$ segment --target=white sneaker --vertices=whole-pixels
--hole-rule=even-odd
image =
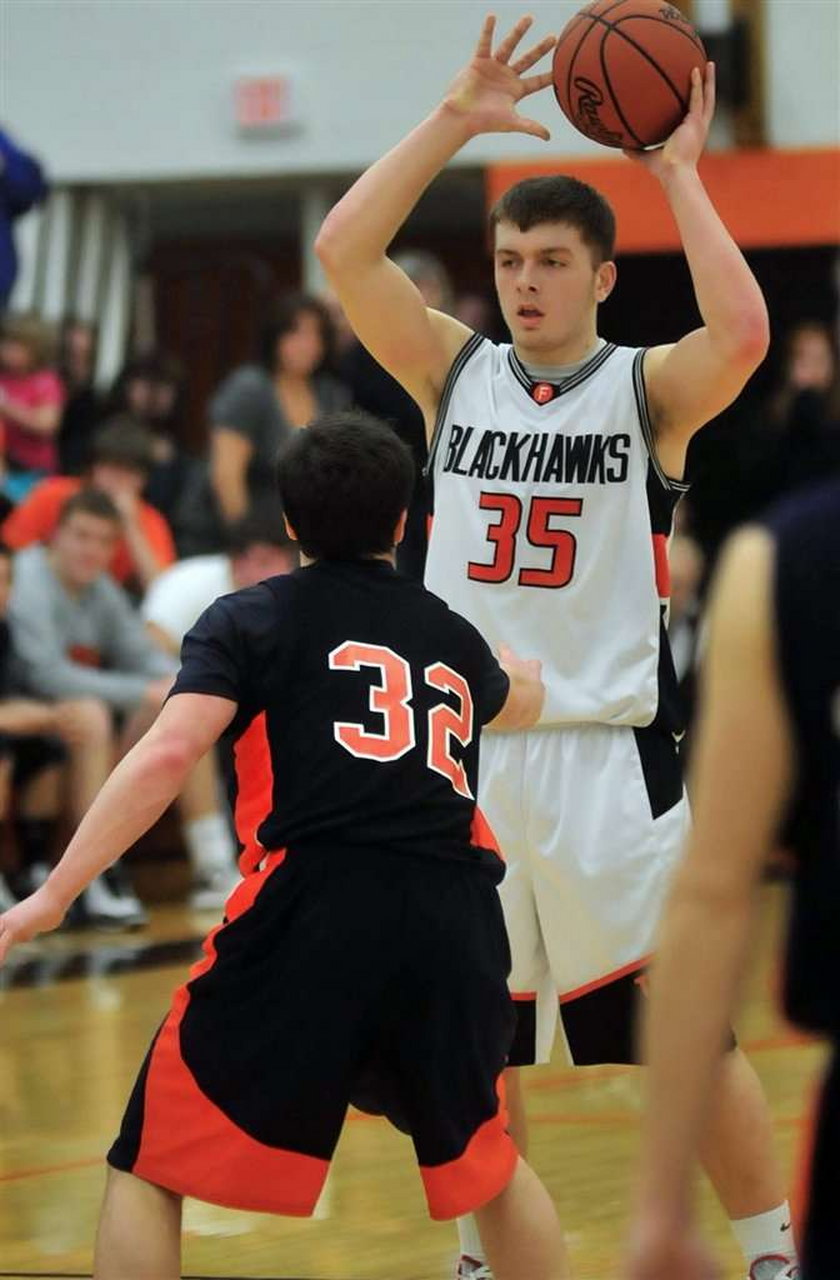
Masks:
[[[466,1255],[462,1255],[459,1260],[455,1275],[455,1280],[494,1280],[493,1274],[486,1262],[475,1259]]]
[[[800,1270],[798,1263],[791,1263],[787,1257],[780,1255],[766,1255],[755,1260],[751,1267],[747,1280],[799,1280]]]
[[[122,875],[111,868],[91,882],[74,905],[71,921],[72,925],[91,926],[103,929],[132,929],[141,927],[148,923],[148,915]]]
[[[221,869],[196,871],[188,901],[190,908],[196,911],[218,911],[224,908],[228,898],[240,881],[240,874],[235,867],[227,866]]]

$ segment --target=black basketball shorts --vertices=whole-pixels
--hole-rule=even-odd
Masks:
[[[412,1136],[431,1216],[449,1219],[492,1200],[508,1184],[518,1157],[509,1135],[501,1079],[513,1033],[514,1013],[507,987],[510,957],[498,894],[492,878],[476,865],[348,848],[268,854],[262,867],[247,875],[229,900],[225,921],[205,940],[204,957],[178,991],[141,1069],[109,1161],[113,1166],[180,1194],[236,1208],[307,1216],[316,1205],[350,1103],[386,1116]]]

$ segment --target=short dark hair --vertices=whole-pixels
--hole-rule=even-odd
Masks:
[[[110,495],[91,487],[86,487],[79,490],[65,501],[60,510],[57,523],[58,528],[62,526],[74,515],[80,513],[109,521],[117,526],[121,526],[121,516]]]
[[[393,534],[402,512],[407,508],[414,484],[414,464],[409,450],[392,429],[372,416],[355,410],[320,415],[309,427],[298,431],[280,454],[277,465],[277,478],[283,508],[305,554],[314,559],[351,560],[389,552],[393,546]]]
[[[272,517],[265,511],[253,511],[244,516],[229,527],[226,538],[227,551],[231,556],[241,555],[255,545],[265,545],[288,551],[293,558],[297,559],[297,545],[288,537],[280,511]]]
[[[270,373],[276,372],[276,350],[278,340],[295,328],[299,315],[306,313],[313,314],[318,321],[323,347],[323,356],[316,372],[334,363],[336,344],[335,328],[326,305],[314,295],[303,293],[285,293],[275,299],[261,333],[258,355],[260,364]]]
[[[545,175],[522,180],[503,194],[490,211],[489,224],[492,231],[502,222],[511,222],[524,232],[544,223],[565,223],[577,228],[584,242],[596,255],[595,266],[612,259],[615,251],[616,224],[614,212],[605,197],[590,185],[568,175]]]
[[[92,441],[90,467],[99,463],[117,466],[147,474],[152,470],[154,463],[154,438],[148,429],[128,414],[118,414],[108,419],[98,430]]]

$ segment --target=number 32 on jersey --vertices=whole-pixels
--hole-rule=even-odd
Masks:
[[[384,762],[397,760],[416,746],[415,712],[411,705],[412,691],[411,670],[406,660],[386,646],[347,641],[329,653],[329,665],[332,670],[359,672],[362,668],[372,668],[380,677],[370,688],[368,709],[383,717],[382,732],[369,731],[362,723],[334,722],[334,739],[352,756]],[[458,794],[473,800],[463,765],[452,754],[453,740],[465,748],[473,739],[474,708],[469,686],[462,676],[442,662],[424,668],[425,682],[429,687],[454,696],[458,708],[442,701],[430,708],[427,715],[428,731],[427,766],[448,780]]]

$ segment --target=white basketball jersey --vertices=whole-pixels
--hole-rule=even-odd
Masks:
[[[660,685],[671,669],[662,615],[668,594],[666,542],[676,502],[686,486],[666,478],[655,456],[641,368],[643,351],[608,344],[559,385],[533,381],[511,347],[473,335],[454,362],[443,391],[429,461],[435,506],[426,567],[426,585],[476,626],[496,652],[505,643],[521,657],[542,660],[546,697],[541,725],[596,723],[641,726],[652,723],[660,708]]]

